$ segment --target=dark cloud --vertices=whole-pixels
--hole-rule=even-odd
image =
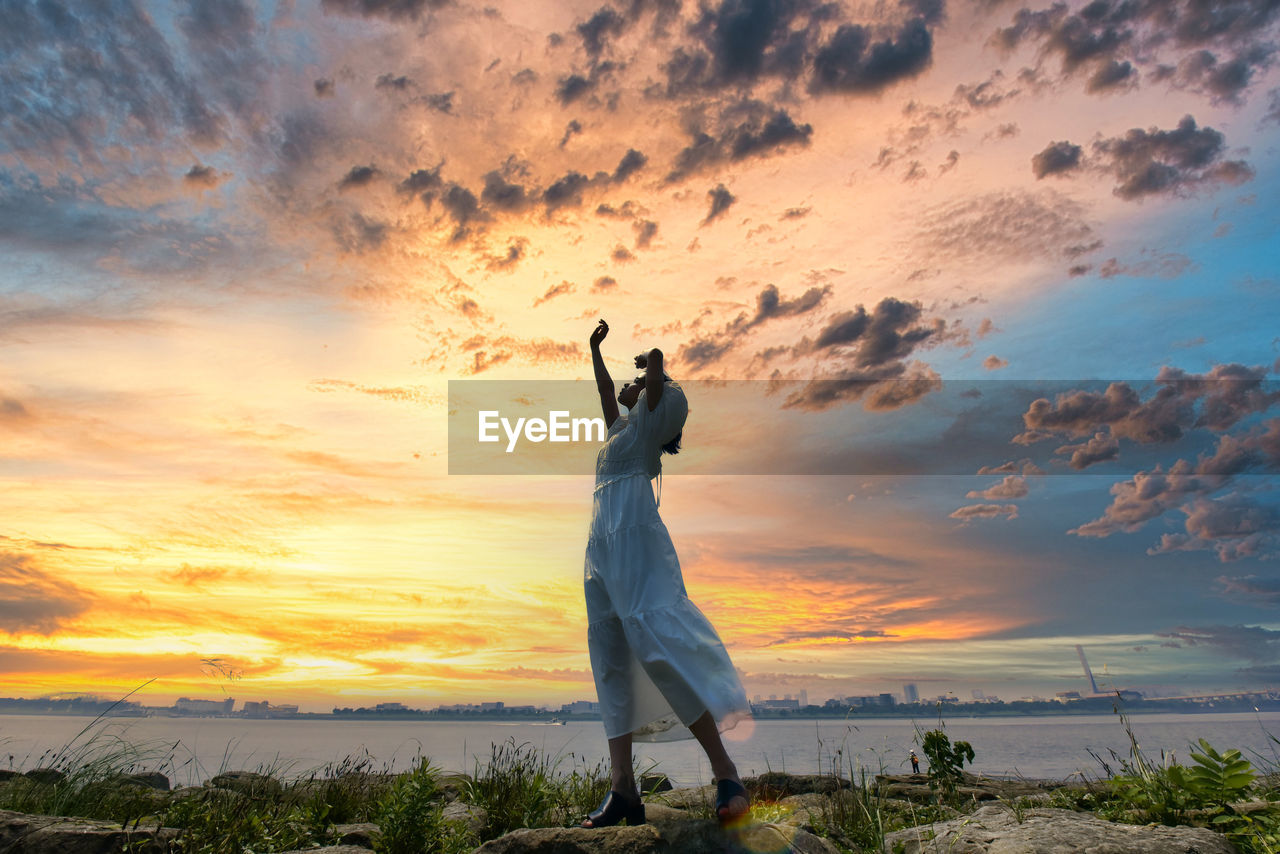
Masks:
[[[1275,48],[1270,45],[1255,45],[1244,50],[1238,55],[1224,61],[1210,50],[1195,51],[1183,58],[1176,67],[1164,66],[1158,69],[1154,77],[1157,81],[1167,81],[1176,88],[1207,94],[1214,103],[1243,104],[1244,95],[1254,80],[1257,72],[1272,65]]]
[[[1280,508],[1268,496],[1253,494],[1246,489],[1238,489],[1227,494],[1210,498],[1207,494],[1194,494],[1179,508],[1185,516],[1183,533],[1167,533],[1162,535],[1158,544],[1148,550],[1148,555],[1183,551],[1213,551],[1223,563],[1247,558],[1268,559],[1280,552]]]
[[[1032,172],[1038,180],[1047,176],[1065,173],[1079,168],[1083,149],[1079,146],[1066,141],[1052,143],[1032,158]]]
[[[991,519],[1003,517],[1007,520],[1018,519],[1018,507],[1013,504],[975,504],[961,507],[952,512],[948,517],[962,520],[966,522],[975,519]]]
[[[617,287],[618,283],[616,279],[611,276],[600,276],[593,283],[593,290],[600,291],[610,290]]]
[[[414,85],[412,80],[403,75],[399,76],[389,73],[385,73],[378,76],[375,82],[375,88],[382,90],[405,91]]]
[[[620,35],[627,27],[629,21],[610,6],[603,6],[586,21],[578,25],[576,29],[589,56],[598,57],[605,48],[608,37]]]
[[[566,126],[563,136],[558,147],[564,148],[573,136],[581,133],[583,129],[581,123],[576,119],[570,121]]]
[[[596,88],[597,82],[593,79],[575,73],[562,77],[557,83],[555,94],[562,106],[567,106]]]
[[[650,220],[638,220],[633,222],[632,226],[636,233],[635,249],[645,249],[649,248],[659,229],[658,223]]]
[[[468,189],[456,183],[450,185],[438,197],[443,208],[452,218],[456,226],[451,239],[454,243],[465,239],[474,224],[487,221],[490,216],[480,207],[477,197]]]
[[[1166,365],[1155,378],[1156,391],[1145,400],[1126,382],[1111,382],[1103,392],[1078,390],[1058,395],[1053,403],[1043,397],[1032,402],[1022,417],[1027,430],[1014,441],[1025,444],[1058,435],[1073,437],[1089,436],[1105,428],[1114,437],[1142,443],[1171,442],[1181,438],[1189,428],[1205,428],[1216,431],[1226,430],[1248,415],[1265,411],[1280,399],[1280,391],[1269,389],[1265,381],[1267,368],[1229,364],[1215,366],[1206,374],[1192,374]]]
[[[617,244],[610,254],[611,260],[616,263],[627,263],[635,261],[636,257],[631,251],[621,244]]]
[[[1123,199],[1136,199],[1155,194],[1176,194],[1202,184],[1226,183],[1237,184],[1250,179],[1254,172],[1244,161],[1222,161],[1226,141],[1221,133],[1210,127],[1198,128],[1193,116],[1185,116],[1174,130],[1132,129],[1123,136],[1100,140],[1093,143],[1094,154],[1120,181],[1113,192]]]
[[[484,204],[496,209],[507,212],[517,212],[526,209],[531,200],[526,188],[519,184],[508,182],[498,170],[487,173],[484,177],[485,184],[480,197]]]
[[[54,633],[63,625],[87,611],[92,603],[90,595],[65,579],[57,578],[39,567],[30,555],[6,551],[0,553],[0,630],[11,635],[33,633],[49,636]]]
[[[642,153],[634,149],[628,149],[616,168],[612,176],[612,180],[619,183],[627,180],[647,164],[648,158]]]
[[[322,98],[334,96],[336,91],[334,80],[327,78],[317,78],[314,82],[314,87],[315,95]]]
[[[592,179],[581,173],[575,171],[571,171],[554,182],[544,190],[541,197],[548,214],[561,207],[576,207],[582,205],[582,192],[592,183]]]
[[[524,257],[528,242],[525,238],[517,238],[508,245],[507,251],[503,255],[490,258],[486,264],[486,268],[491,271],[508,271],[514,269]]]
[[[360,254],[379,249],[385,242],[389,233],[389,226],[385,223],[367,217],[356,211],[345,218],[337,219],[332,226],[332,233],[339,247],[345,251]]]
[[[206,189],[215,188],[230,176],[218,172],[212,167],[199,164],[194,164],[184,175],[184,181],[187,185]]]
[[[741,337],[753,329],[769,321],[781,318],[805,315],[820,307],[831,292],[830,286],[812,287],[798,296],[788,299],[783,297],[775,285],[769,284],[757,294],[755,311],[751,313],[743,312],[715,333],[692,342],[680,350],[679,359],[696,369],[709,365],[737,346]]]
[[[398,190],[405,193],[420,194],[441,189],[444,185],[440,173],[442,168],[438,166],[434,169],[420,169],[413,172],[398,185]]]
[[[1025,8],[1016,12],[1010,25],[995,32],[992,41],[1009,51],[1024,43],[1038,44],[1043,54],[1059,58],[1064,76],[1089,69],[1086,87],[1089,92],[1102,92],[1136,83],[1139,65],[1156,61],[1158,56],[1183,52],[1173,64],[1156,64],[1152,80],[1170,80],[1179,87],[1206,92],[1216,101],[1238,101],[1258,70],[1269,66],[1274,49],[1266,32],[1280,14],[1280,7],[1271,0],[1231,0],[1221,3],[1198,0],[1171,0],[1167,2],[1135,2],[1131,0],[1094,0],[1072,13],[1063,1],[1036,12]],[[1234,57],[1224,62],[1218,60],[1222,50],[1233,50]]]
[[[1273,607],[1280,604],[1280,578],[1266,578],[1253,575],[1232,577],[1220,576],[1216,579],[1225,594],[1237,595],[1251,604],[1260,604]]]
[[[806,217],[813,209],[809,207],[794,207],[786,210],[779,218],[781,220],[787,220],[800,219]]]
[[[1086,84],[1086,91],[1093,93],[1107,92],[1122,89],[1136,82],[1137,74],[1136,68],[1128,61],[1119,61],[1112,59],[1100,65],[1090,77]]]
[[[1172,631],[1157,633],[1157,637],[1167,638],[1183,647],[1207,647],[1230,657],[1255,662],[1271,662],[1280,656],[1280,632],[1255,626],[1238,625],[1234,626],[1216,625],[1217,626],[1193,627],[1181,626]]]
[[[841,25],[830,40],[819,49],[813,60],[814,73],[809,86],[811,92],[875,93],[896,82],[915,76],[928,67],[932,59],[932,37],[924,19],[918,18],[908,22],[893,36],[873,43],[871,30],[859,25]]]
[[[549,288],[544,294],[533,301],[533,306],[536,307],[557,297],[572,294],[575,290],[575,286],[571,283],[567,281],[562,282]]]
[[[1069,464],[1072,469],[1083,470],[1094,464],[1117,459],[1119,455],[1119,442],[1115,437],[1107,433],[1098,432],[1086,442],[1073,445],[1065,445],[1056,449],[1053,453],[1061,455],[1069,455]]]
[[[382,173],[374,165],[362,165],[352,167],[340,181],[338,185],[340,190],[345,190],[367,186]]]
[[[1264,495],[1254,496],[1238,488],[1234,493],[1218,498],[1211,497],[1236,482],[1236,474],[1280,471],[1280,419],[1274,419],[1241,436],[1222,435],[1212,456],[1201,456],[1195,464],[1180,459],[1166,471],[1159,466],[1150,472],[1140,472],[1130,480],[1111,486],[1112,501],[1101,517],[1068,532],[1082,536],[1105,537],[1118,531],[1135,532],[1152,520],[1175,508],[1183,510],[1185,533],[1165,534],[1158,545],[1149,551],[1153,554],[1177,551],[1212,550],[1224,561],[1250,556],[1265,557],[1275,554],[1280,543],[1280,511]]]
[[[682,98],[725,89],[744,91],[763,78],[774,78],[787,85],[799,82],[814,92],[876,92],[897,81],[917,74],[931,62],[932,36],[928,27],[942,19],[942,3],[934,0],[908,0],[889,16],[902,22],[876,29],[856,24],[840,24],[828,40],[823,37],[842,14],[838,6],[813,0],[723,0],[702,6],[700,17],[688,28],[698,43],[676,47],[662,67],[666,75],[665,95],[670,98]]]
[[[452,114],[454,91],[447,91],[449,92],[425,94],[418,101],[434,111],[446,114]]]
[[[1024,497],[1029,493],[1024,476],[1010,474],[1003,478],[1001,482],[982,490],[977,490],[966,492],[966,498],[979,499],[985,499],[989,501],[1017,499]]]
[[[691,131],[692,142],[677,155],[673,168],[667,177],[667,181],[676,181],[726,162],[734,162],[753,157],[767,157],[789,147],[806,147],[814,129],[808,124],[798,125],[785,110],[773,110],[758,102],[748,101],[726,109],[719,118],[720,129],[714,135],[697,129]]]
[[[705,226],[722,216],[737,199],[724,185],[721,184],[706,193],[710,203],[709,210],[701,225]]]
[[[322,0],[321,5],[325,11],[365,17],[383,17],[393,20],[416,20],[429,11],[450,5],[451,0]]]

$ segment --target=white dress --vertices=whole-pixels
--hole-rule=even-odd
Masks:
[[[673,542],[659,515],[650,480],[660,472],[659,450],[682,430],[689,407],[681,386],[669,381],[656,408],[650,413],[644,391],[627,416],[616,419],[597,458],[592,520],[586,551],[584,581],[588,619],[589,652],[607,738],[631,733],[638,741],[660,741],[691,737],[686,727],[708,711],[723,730],[750,714],[742,684],[717,633],[702,612],[688,599]]]

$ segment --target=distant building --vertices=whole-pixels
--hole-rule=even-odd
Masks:
[[[917,686],[913,683],[908,683],[903,686],[904,703],[913,704],[919,702],[919,696]]]
[[[595,701],[579,700],[563,705],[560,710],[561,713],[570,714],[588,714],[599,713],[600,709],[599,703]]]
[[[482,702],[480,705],[481,712],[502,711],[505,705],[503,701],[497,701],[493,702]]]
[[[807,690],[802,689],[799,694],[799,705],[802,707],[807,707],[809,704]]]
[[[891,707],[896,705],[896,699],[892,693],[881,693],[878,697],[878,704],[884,706],[889,706]]]
[[[375,707],[376,711],[383,712],[391,712],[406,711],[410,710],[401,702],[386,702],[384,703],[378,703]]]
[[[771,710],[777,710],[786,709],[795,710],[800,707],[799,700],[791,698],[777,699],[776,697],[754,705],[755,708]]]
[[[234,706],[234,698],[228,698],[224,700],[213,700],[193,699],[184,697],[178,699],[172,707],[175,712],[190,714],[230,714]]]

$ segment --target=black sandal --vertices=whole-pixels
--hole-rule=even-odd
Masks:
[[[586,820],[591,822],[591,826],[581,825],[585,828],[592,829],[613,826],[625,820],[630,827],[645,823],[645,807],[638,795],[633,798],[612,789],[606,796],[598,809],[587,816]]]
[[[716,785],[717,793],[715,807],[717,818],[722,825],[743,817],[749,812],[750,799],[745,788],[738,782],[726,778],[717,781]],[[731,812],[730,804],[735,797],[740,797],[747,802],[747,809],[740,813],[735,814]]]

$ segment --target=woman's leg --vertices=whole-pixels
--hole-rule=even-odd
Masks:
[[[632,733],[625,734],[608,740],[611,768],[611,790],[619,793],[630,799],[639,797],[635,779],[632,758]],[[582,822],[582,826],[590,828],[594,826],[593,821],[589,818]]]
[[[698,718],[689,728],[704,750],[710,763],[713,776],[716,780],[727,779],[742,784],[735,765],[728,755],[714,720],[709,711]],[[727,816],[737,816],[745,813],[749,806],[747,800],[740,796],[734,796],[728,805]]]
[[[608,740],[611,766],[611,785],[612,789],[630,797],[637,792],[632,759],[632,733],[628,733]]]

